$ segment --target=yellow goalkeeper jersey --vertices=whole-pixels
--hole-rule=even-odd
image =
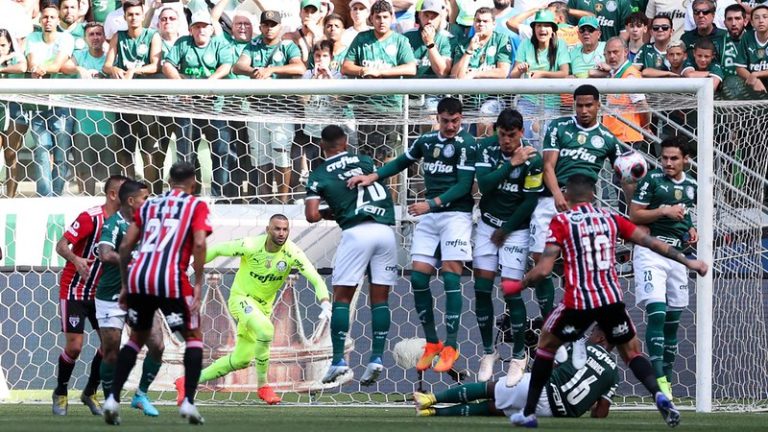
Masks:
[[[300,248],[288,239],[278,252],[269,252],[265,249],[267,233],[256,237],[250,237],[218,244],[208,247],[206,257],[206,263],[220,256],[241,257],[240,266],[236,274],[231,288],[230,297],[237,295],[245,295],[253,298],[262,305],[265,312],[270,312],[277,293],[283,286],[287,277],[293,269],[298,270],[310,283],[314,287],[317,300],[328,298],[328,292],[325,282]]]

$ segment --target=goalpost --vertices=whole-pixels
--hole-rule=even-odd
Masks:
[[[681,403],[706,413],[716,409],[765,409],[767,381],[760,361],[767,360],[766,347],[755,343],[766,339],[760,241],[765,209],[762,195],[739,189],[724,171],[737,171],[745,187],[763,188],[765,177],[742,161],[751,156],[742,152],[739,160],[725,150],[729,146],[761,135],[745,135],[744,121],[757,131],[762,120],[750,117],[749,103],[716,106],[710,79],[571,80],[275,80],[259,81],[87,80],[16,80],[0,80],[0,100],[149,115],[238,121],[312,124],[344,123],[354,130],[361,125],[390,124],[408,139],[432,126],[434,113],[420,103],[430,95],[459,95],[467,102],[466,123],[492,123],[496,116],[481,113],[472,94],[498,95],[509,104],[515,94],[566,95],[582,84],[593,84],[604,94],[645,93],[654,128],[643,133],[648,150],[657,144],[661,130],[687,134],[697,142],[696,173],[698,184],[697,226],[700,238],[696,251],[698,258],[714,264],[712,272],[695,279],[695,297],[687,314],[690,319],[680,327],[681,352],[676,365],[682,389]],[[389,368],[383,382],[369,390],[349,381],[341,389],[317,383],[331,357],[327,323],[314,323],[317,308],[303,281],[292,280],[275,307],[276,325],[270,379],[280,389],[296,394],[294,401],[367,402],[397,402],[417,384],[411,371],[399,370],[387,353]],[[29,263],[17,257],[12,265],[0,260],[0,283],[14,292],[0,303],[0,368],[5,371],[12,390],[36,390],[51,387],[58,347],[55,301],[57,261],[32,254]],[[292,236],[320,268],[330,268],[339,233],[338,228],[328,222],[310,226],[303,221],[303,205],[225,205],[212,198],[216,241],[260,233],[270,213],[285,212],[293,222]],[[226,353],[234,337],[232,322],[226,311],[226,293],[237,262],[218,260],[208,270],[205,314],[207,361]],[[392,296],[393,322],[388,350],[399,341],[420,335],[419,323],[413,314],[407,276],[404,272]],[[236,402],[255,399],[250,369],[203,387],[199,400]],[[462,321],[462,361],[470,371],[476,370],[479,356],[470,277],[461,279],[466,293]],[[398,232],[401,246],[399,265],[408,273],[408,245],[413,224],[402,207],[418,193],[418,175],[403,175],[400,179]],[[356,367],[369,348],[366,292],[361,289],[347,346],[352,366]],[[173,379],[180,371],[182,346],[167,334],[166,363],[152,389],[164,391],[161,399],[172,399]],[[14,244],[20,250],[27,234],[19,215],[14,217],[14,236],[9,235],[9,205],[36,211],[34,205],[21,198],[12,201],[0,200],[0,222],[6,225],[0,245]],[[649,401],[626,369],[618,400],[630,406]],[[739,338],[733,320],[742,306],[756,315],[752,334]],[[601,205],[613,205],[617,201],[609,170],[603,170]],[[384,111],[377,108],[378,95],[406,95],[401,109]],[[631,275],[621,275],[634,321],[642,324],[643,314],[633,306]],[[424,380],[436,390],[453,382],[449,378],[428,374]],[[566,102],[560,111],[534,114],[539,122],[573,112]],[[72,198],[47,198],[46,205],[66,202],[70,213],[82,210],[85,204],[71,205]],[[320,96],[329,97],[313,111],[304,108]],[[620,113],[625,107],[606,105],[602,113]],[[529,301],[528,317],[536,317],[539,308]],[[82,377],[73,377],[74,388],[82,387]],[[50,290],[49,298],[40,298],[40,290]],[[496,298],[496,316],[504,309]],[[22,362],[35,366],[32,373]],[[730,381],[745,378],[745,384]],[[85,349],[82,360],[90,360]]]

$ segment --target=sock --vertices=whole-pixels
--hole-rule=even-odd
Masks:
[[[142,373],[138,387],[138,391],[142,394],[146,394],[151,384],[154,380],[161,366],[161,362],[159,362],[152,358],[151,356],[147,355],[143,363],[142,369]]]
[[[83,393],[87,396],[93,395],[96,391],[101,380],[100,373],[100,369],[103,357],[102,358],[101,350],[97,350],[97,351],[92,360],[90,367],[90,373],[88,381],[83,391]]]
[[[517,295],[507,296],[504,299],[509,311],[511,329],[513,337],[512,356],[513,359],[523,359],[525,356],[525,334],[526,310],[522,295],[518,294]]]
[[[264,341],[256,340],[255,359],[256,364],[255,366],[257,378],[257,386],[261,387],[268,384],[267,378],[268,374],[270,347],[271,341]]]
[[[636,355],[628,364],[634,375],[654,397],[660,390],[650,362],[642,355]]]
[[[428,274],[416,271],[412,271],[411,276],[411,282],[414,299],[415,307],[425,335],[426,341],[430,343],[435,343],[439,342],[435,326],[433,306],[433,297],[429,286],[430,278]]]
[[[54,393],[58,395],[67,395],[68,383],[72,375],[76,360],[68,356],[66,352],[62,352],[58,360],[57,386]]]
[[[487,395],[487,383],[470,383],[450,388],[442,392],[435,394],[436,403],[466,403],[481,399],[492,397],[492,395]]]
[[[462,297],[460,279],[460,275],[455,273],[447,272],[442,272],[442,276],[446,298],[445,303],[445,318],[446,334],[445,345],[457,348],[457,336],[460,325],[460,318],[462,311]]]
[[[120,351],[118,355],[118,361],[116,366],[114,378],[111,390],[111,394],[118,403],[120,400],[120,395],[122,388],[135,364],[137,356],[141,348],[141,347],[131,340],[129,340]]]
[[[194,404],[194,399],[202,368],[203,344],[201,340],[195,339],[190,339],[186,341],[186,344],[183,361],[185,370],[185,396],[190,404]]]
[[[475,294],[475,312],[485,354],[490,354],[494,352],[493,342],[494,318],[494,311],[492,295],[494,280],[476,277],[474,286]]]
[[[677,335],[680,322],[680,318],[682,314],[682,310],[676,309],[669,309],[666,314],[666,319],[664,325],[664,343],[663,366],[664,374],[670,383],[677,353],[678,341],[678,337]]]
[[[106,400],[109,395],[113,384],[116,366],[115,364],[102,361],[100,368],[100,374],[102,382],[102,389]]]
[[[553,308],[554,300],[554,283],[551,276],[548,276],[536,285],[535,290],[535,295],[541,312],[542,318],[546,319],[546,318]]]
[[[391,313],[387,302],[371,305],[372,323],[372,333],[373,335],[370,361],[382,358],[389,330],[391,323]]]
[[[646,308],[647,324],[645,337],[646,349],[655,374],[656,378],[660,378],[664,376],[663,363],[665,337],[664,332],[666,312],[666,303],[655,302],[647,305]]]
[[[490,416],[491,413],[489,405],[489,401],[477,402],[479,403],[453,405],[453,406],[442,408],[435,408],[436,416]]]
[[[526,416],[534,414],[542,391],[551,376],[554,359],[554,353],[538,348],[536,354],[531,370],[531,374],[526,404],[523,413]]]
[[[342,360],[344,353],[344,347],[349,328],[350,307],[349,303],[339,302],[333,302],[332,316],[330,325],[333,354],[332,363],[335,364]]]

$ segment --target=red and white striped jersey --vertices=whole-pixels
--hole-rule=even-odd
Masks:
[[[615,252],[617,237],[628,239],[636,229],[635,225],[622,216],[605,209],[596,208],[590,204],[581,204],[565,212],[557,214],[550,223],[550,232],[546,243],[560,246],[564,262],[565,293],[563,300],[566,308],[575,309],[592,309],[622,301],[622,293],[615,267]]]
[[[193,295],[192,287],[186,273],[192,253],[193,243],[193,232],[198,231],[212,232],[209,220],[209,210],[207,204],[196,197],[175,188],[164,194],[146,201],[134,216],[134,222],[142,232],[138,249],[138,253],[129,270],[128,291],[132,294],[142,294],[168,298],[180,298]]]
[[[62,272],[60,282],[60,299],[69,300],[78,300],[93,301],[97,285],[102,272],[102,264],[98,257],[98,240],[101,233],[105,217],[103,206],[89,208],[80,214],[64,233],[63,237],[72,245],[71,250],[75,255],[92,261],[89,267],[89,276],[85,279],[80,276],[73,263],[67,261]]]

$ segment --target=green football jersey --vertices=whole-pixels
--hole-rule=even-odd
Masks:
[[[331,72],[337,72],[341,75],[341,70],[345,57],[346,59],[347,49],[345,49],[337,54],[333,55],[329,68]],[[314,52],[311,52],[307,64],[307,70],[312,70],[315,68],[314,57]]]
[[[571,361],[563,362],[553,370],[550,380],[545,387],[552,412],[554,417],[579,417],[590,410],[592,406],[602,398],[611,400],[616,391],[619,381],[617,366],[613,357],[601,346],[588,344],[586,366],[576,371]]]
[[[121,0],[90,0],[92,16],[93,21],[101,23],[104,23],[108,15],[115,10],[121,8]]]
[[[761,43],[757,40],[757,36],[756,32],[748,32],[743,35],[738,48],[734,64],[738,67],[745,67],[750,73],[755,72],[768,71],[768,55],[765,54],[768,49],[768,40]],[[768,85],[768,78],[761,78],[764,84]]]
[[[719,63],[721,55],[724,51],[726,41],[729,39],[728,32],[713,26],[713,30],[708,36],[700,36],[696,29],[684,32],[684,33],[680,39],[686,46],[688,59],[693,59],[693,52],[696,42],[704,38],[709,39],[714,45],[716,49],[715,57]]]
[[[178,69],[179,73],[187,77],[197,79],[206,78],[212,75],[219,66],[226,64],[232,64],[234,61],[232,49],[228,42],[224,38],[218,37],[212,37],[207,45],[202,47],[196,45],[192,36],[183,36],[178,39],[165,58],[165,61]]]
[[[438,78],[433,70],[429,55],[429,50],[422,40],[420,29],[414,29],[404,33],[413,51],[417,66],[417,71],[416,78]],[[438,51],[440,56],[448,59],[452,59],[452,49],[449,40],[451,36],[447,31],[440,31],[435,34],[434,41],[435,47]]]
[[[121,278],[119,266],[106,263],[102,263],[103,268],[96,291],[95,298],[100,300],[109,301],[117,301],[121,288]],[[103,244],[111,246],[116,252],[123,238],[127,231],[129,224],[122,215],[120,210],[107,219],[104,223],[99,240],[99,245]]]
[[[269,45],[265,43],[262,36],[257,36],[249,45],[244,48],[241,55],[249,57],[251,67],[256,68],[270,67],[287,65],[290,61],[296,58],[301,58],[301,53],[299,48],[293,41],[285,40],[279,42],[273,45]],[[280,78],[279,74],[273,74],[272,78]]]
[[[152,29],[143,29],[140,35],[136,38],[130,38],[127,31],[117,31],[117,52],[115,57],[114,66],[127,70],[129,67],[136,68],[140,67],[150,62],[150,54],[151,42],[156,31]]]
[[[476,152],[475,138],[465,130],[461,130],[454,138],[443,138],[438,131],[427,133],[418,138],[405,152],[405,156],[412,161],[422,160],[421,167],[426,188],[425,195],[427,199],[436,198],[448,190],[457,183],[459,169],[475,172]],[[472,212],[474,200],[471,191],[450,203],[446,203],[440,208],[431,212],[454,211]]]
[[[713,61],[706,70],[708,72],[713,75],[719,76],[721,83],[725,75],[721,65]],[[696,65],[695,61],[689,59],[684,62],[682,71],[684,72],[688,69],[692,69],[695,71],[701,71],[699,67]]]
[[[669,63],[666,57],[666,51],[662,52],[657,49],[653,43],[647,43],[641,47],[634,59],[633,64],[638,70],[642,70],[648,68],[660,70],[664,70],[664,67],[669,67]]]
[[[353,176],[374,173],[374,162],[369,156],[343,152],[325,160],[309,174],[307,185],[307,199],[324,199],[333,213],[337,222],[342,230],[351,228],[363,222],[372,221],[387,225],[395,225],[395,210],[387,187],[376,182],[366,187],[359,186],[352,190],[347,187],[347,180]]]
[[[582,45],[577,45],[569,49],[570,67],[570,73],[577,78],[589,78],[589,71],[594,70],[597,64],[605,62],[604,52],[605,48],[605,42],[600,41],[595,50],[587,54],[582,51]]]
[[[736,67],[736,58],[738,53],[738,49],[740,44],[740,40],[736,40],[729,36],[726,40],[724,46],[721,61],[722,68],[725,76],[737,76]]]
[[[684,172],[683,178],[677,182],[665,175],[662,169],[656,169],[649,172],[638,184],[632,202],[637,204],[646,205],[648,209],[653,209],[680,204],[684,206],[686,213],[684,220],[678,221],[665,217],[659,219],[649,225],[650,234],[679,249],[683,248],[688,236],[689,229],[693,226],[690,211],[696,205],[697,189],[697,182]]]
[[[506,170],[510,173],[502,179],[495,190],[483,193],[479,205],[482,220],[487,224],[500,229],[512,216],[516,211],[520,203],[525,199],[525,195],[532,193],[537,196],[544,190],[543,179],[543,159],[538,153],[522,165],[513,167],[510,164],[510,157],[505,156],[502,152],[496,136],[485,138],[478,143],[476,169],[476,175],[478,179],[497,170]]]
[[[584,174],[596,179],[607,158],[612,164],[618,155],[622,153],[620,142],[612,133],[599,122],[590,128],[582,128],[574,116],[559,118],[551,123],[544,140],[543,147],[543,152],[552,151],[559,151],[559,156],[555,168],[555,173],[560,187],[565,186],[569,177],[574,174]],[[549,196],[551,191],[545,189],[544,194]]]
[[[469,71],[482,71],[495,68],[498,62],[512,64],[514,60],[511,56],[512,52],[511,44],[508,35],[494,31],[488,42],[481,47],[475,50],[469,62],[468,67]],[[468,38],[463,45],[458,49],[454,59],[453,64],[457,64],[468,48],[470,40]]]
[[[628,0],[568,0],[568,8],[575,9],[591,12],[596,15],[601,32],[601,41],[607,41],[612,37],[619,36],[624,27],[624,23],[626,19],[632,12],[632,6]]]

